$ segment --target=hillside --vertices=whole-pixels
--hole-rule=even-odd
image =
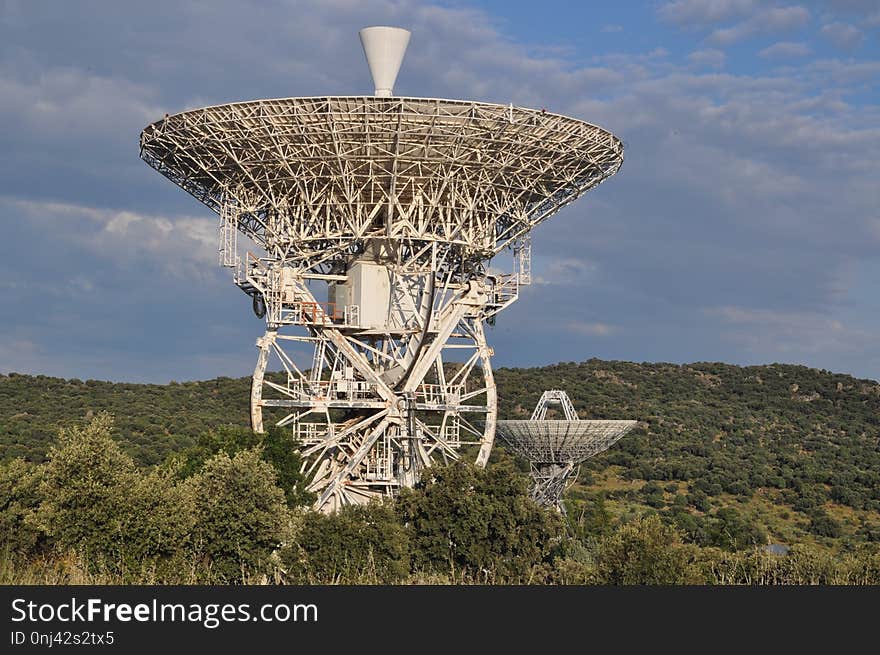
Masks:
[[[497,370],[501,417],[527,417],[544,388],[565,388],[582,418],[636,418],[641,425],[611,449],[583,467],[579,482],[569,492],[570,517],[576,528],[598,533],[617,518],[654,511],[696,543],[736,550],[754,543],[813,543],[838,550],[863,541],[880,541],[880,386],[876,382],[799,366],[779,365],[740,367],[711,362],[685,365],[592,361],[526,369]],[[160,462],[171,453],[192,445],[199,434],[223,425],[247,425],[248,379],[221,378],[199,382],[144,385],[72,380],[13,374],[0,377],[0,459],[20,457],[40,462],[59,426],[82,421],[105,409],[116,415],[116,435],[124,450],[144,466]]]

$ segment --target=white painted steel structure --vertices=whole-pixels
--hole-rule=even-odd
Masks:
[[[483,324],[517,299],[522,285],[531,283],[529,230],[619,170],[624,155],[621,140],[600,127],[547,111],[469,101],[389,96],[408,34],[372,27],[361,35],[376,81],[376,96],[279,98],[226,104],[174,114],[145,127],[140,139],[141,158],[220,215],[220,263],[234,270],[234,282],[253,298],[254,311],[267,320],[252,384],[251,417],[254,430],[262,431],[268,422],[292,428],[301,442],[319,509],[331,511],[343,504],[362,502],[415,483],[426,466],[466,454],[482,466],[487,461],[495,435],[496,391]],[[490,275],[487,262],[507,248],[513,252],[512,272]],[[236,248],[239,231],[264,251],[242,257]],[[377,54],[383,32],[392,39],[391,56]],[[315,288],[326,284],[326,296]]]
[[[498,434],[507,445],[530,462],[532,481],[531,496],[541,504],[552,506],[563,512],[562,495],[566,488],[576,479],[580,464],[587,459],[607,449],[637,425],[637,421],[627,420],[579,420],[568,395],[562,390],[549,390],[541,396],[530,420],[498,420],[497,425]],[[545,420],[549,406],[559,404],[565,420]]]

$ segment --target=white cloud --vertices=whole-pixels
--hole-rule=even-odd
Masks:
[[[581,258],[561,256],[553,256],[549,253],[538,253],[535,257],[533,263],[533,284],[544,285],[542,284],[564,285],[583,284],[593,279],[597,273],[597,267],[595,263]]]
[[[576,335],[594,337],[603,337],[612,335],[616,331],[615,327],[606,323],[598,322],[570,322],[564,326],[565,330]]]
[[[103,142],[131,138],[131,125],[143,127],[163,114],[153,90],[146,86],[126,79],[106,77],[71,68],[50,69],[32,78],[19,78],[16,71],[11,69],[13,62],[7,62],[0,70],[0,96],[5,99],[0,105],[0,117],[6,124],[6,129],[37,135],[46,141],[98,139]]]
[[[659,6],[658,13],[663,20],[681,25],[697,25],[702,26],[721,22],[733,18],[743,17],[753,11],[759,4],[759,0],[674,0]]]
[[[701,66],[713,68],[722,68],[726,61],[726,56],[723,51],[715,49],[704,49],[692,52],[688,56],[688,61],[697,66]]]
[[[789,6],[764,9],[754,14],[749,18],[730,27],[716,29],[708,37],[709,42],[717,45],[726,46],[760,34],[770,34],[781,32],[793,31],[806,25],[810,19],[810,11],[803,6]]]
[[[823,26],[821,30],[821,34],[834,45],[843,50],[852,50],[860,45],[864,37],[863,33],[855,27],[849,24],[839,22],[835,22]]]
[[[805,43],[791,42],[778,42],[766,48],[759,52],[759,56],[770,59],[783,58],[790,58],[803,57],[811,54],[811,49]]]
[[[831,316],[814,312],[792,312],[729,306],[704,309],[706,315],[717,319],[727,326],[726,337],[736,341],[749,350],[764,357],[785,356],[791,353],[806,353],[853,352],[877,346],[878,338],[864,330],[848,327],[840,320]]]
[[[142,265],[146,262],[178,277],[205,276],[217,262],[217,223],[208,217],[178,216],[174,217],[151,215],[127,211],[49,201],[39,201],[0,197],[0,215],[15,216],[31,222],[56,238],[75,243],[100,259],[114,262],[116,266],[127,267]]]
[[[623,26],[614,24],[603,25],[601,32],[606,33],[618,33],[623,31]]]

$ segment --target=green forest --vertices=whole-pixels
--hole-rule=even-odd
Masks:
[[[249,378],[163,384],[127,384],[11,374],[0,378],[0,582],[295,583],[738,584],[880,584],[880,384],[796,365],[734,366],[720,363],[670,364],[590,360],[537,368],[497,369],[501,418],[527,418],[544,389],[566,389],[581,418],[636,419],[639,426],[609,450],[584,464],[577,481],[566,493],[566,517],[533,505],[527,494],[527,466],[497,446],[485,471],[463,464],[434,468],[419,486],[395,499],[326,516],[309,511],[295,444],[287,433],[275,430],[259,436],[247,429]]]

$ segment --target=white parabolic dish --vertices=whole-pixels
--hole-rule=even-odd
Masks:
[[[497,433],[513,450],[533,463],[579,463],[607,449],[637,425],[637,421],[631,420],[499,420],[497,424]]]

